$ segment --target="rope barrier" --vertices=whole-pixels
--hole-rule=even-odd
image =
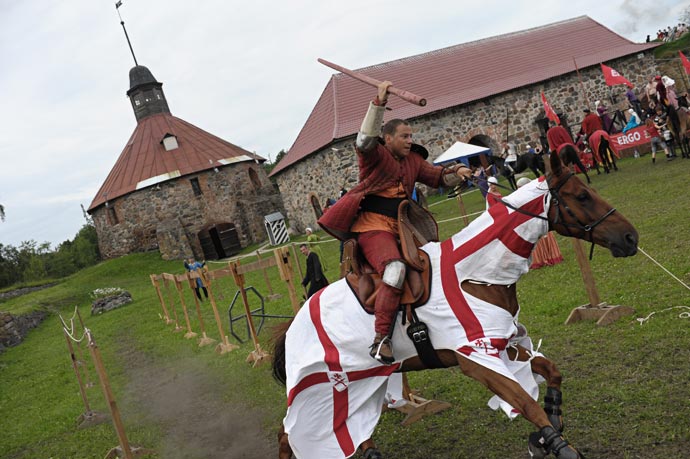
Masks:
[[[648,254],[640,247],[638,245],[638,250],[646,256],[653,262],[669,275],[671,277],[677,281],[687,289],[690,290],[690,287],[672,273],[653,258]]]
[[[79,343],[84,339],[86,333],[82,334],[82,336],[78,339],[74,337],[74,320],[77,315],[77,308],[75,305],[75,310],[72,316],[69,320],[70,326],[68,326],[60,313],[59,318],[63,326],[63,329],[66,335],[73,341]]]
[[[655,314],[668,311],[674,309],[687,309],[688,311],[681,312],[678,316],[678,318],[683,319],[690,319],[690,307],[686,306],[673,306],[675,307],[670,307],[659,311],[655,311],[649,314],[645,317],[636,319],[641,326],[647,321]]]

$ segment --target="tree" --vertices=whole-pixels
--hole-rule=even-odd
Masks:
[[[3,205],[1,203],[0,206],[0,221],[4,221],[5,219],[5,210]]]
[[[679,16],[679,20],[681,23],[690,24],[690,7],[686,7],[680,14]]]
[[[273,162],[269,163],[270,162],[265,162],[263,165],[266,174],[270,174],[275,166],[280,162],[287,153],[285,149],[281,149],[279,153],[276,156]]]

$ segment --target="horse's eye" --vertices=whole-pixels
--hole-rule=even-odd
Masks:
[[[588,192],[584,191],[581,192],[581,193],[577,195],[576,199],[580,202],[584,202],[588,200],[589,200],[590,197]]]

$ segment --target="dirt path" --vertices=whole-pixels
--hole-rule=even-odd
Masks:
[[[122,355],[126,363],[126,371],[130,381],[121,402],[128,412],[140,417],[144,422],[157,424],[164,435],[158,457],[169,459],[263,459],[277,457],[276,443],[272,442],[262,429],[262,414],[253,412],[242,406],[224,400],[222,390],[203,366],[195,359],[189,358],[178,360],[166,367],[157,365],[150,357],[129,345]]]

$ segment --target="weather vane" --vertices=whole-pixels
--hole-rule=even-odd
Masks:
[[[135,66],[138,66],[138,64],[127,32],[125,26],[125,24],[119,12],[119,7],[122,6],[122,0],[118,0],[115,4],[116,9],[118,13],[118,15],[120,19],[120,24],[121,24],[127,40],[129,47],[135,63]]]

